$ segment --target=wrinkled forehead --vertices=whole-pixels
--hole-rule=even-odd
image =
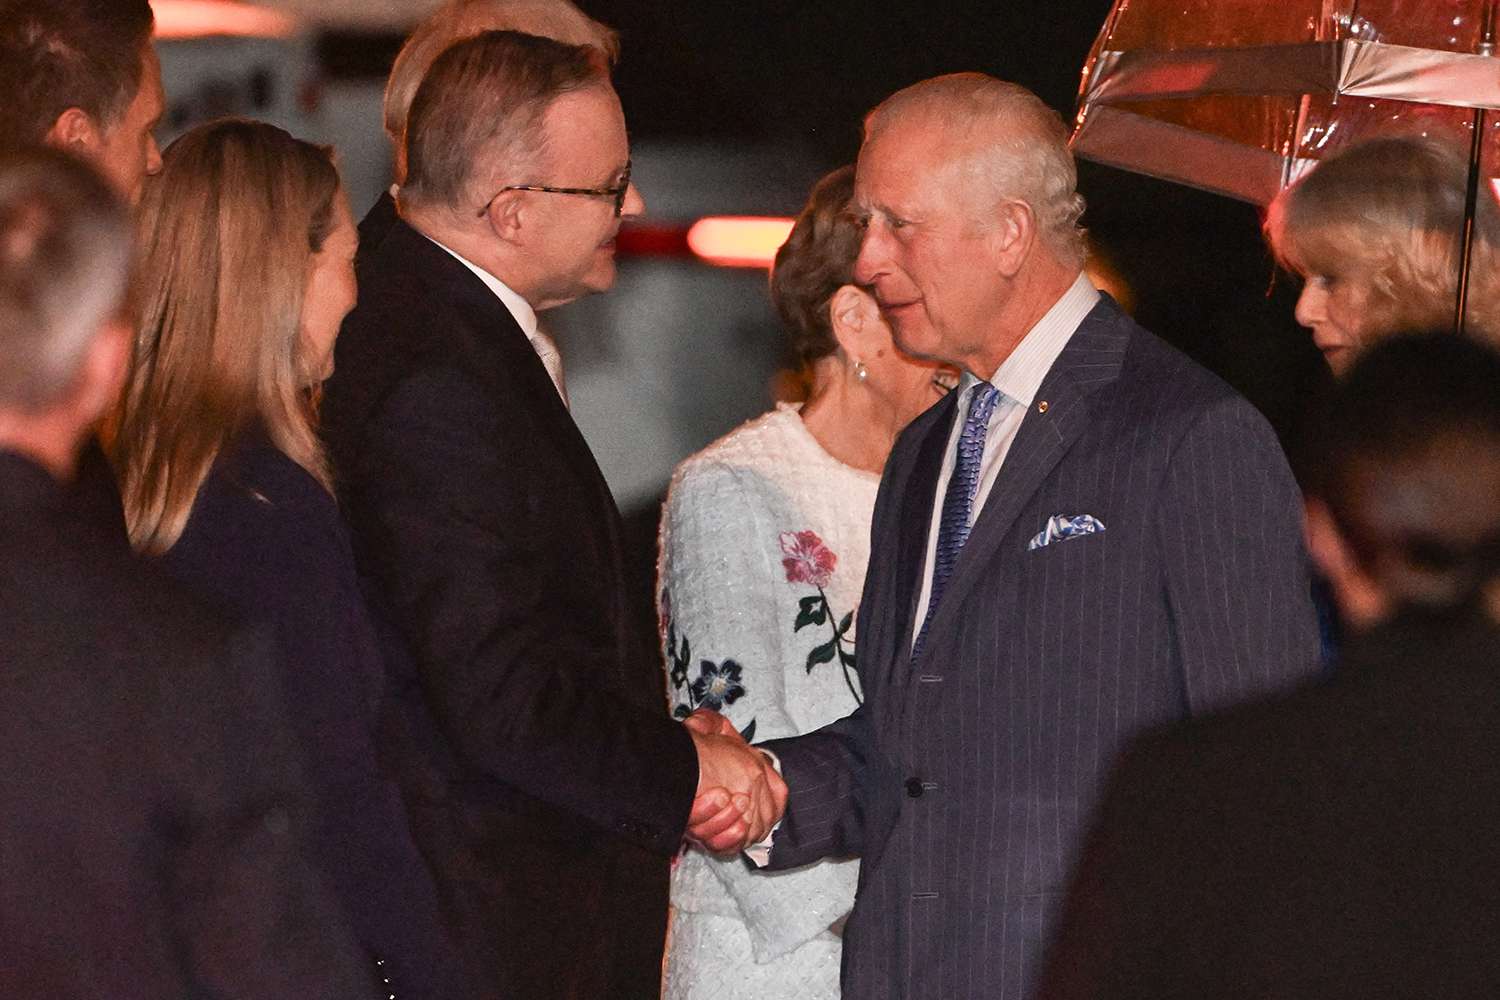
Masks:
[[[628,155],[629,142],[623,108],[616,92],[607,81],[599,81],[557,96],[548,103],[541,116],[546,142],[574,156],[583,151],[621,159]]]
[[[978,151],[971,137],[940,120],[928,117],[897,120],[869,133],[861,147],[856,166],[854,203],[864,210],[923,200],[930,194],[950,204],[975,186],[980,173]]]

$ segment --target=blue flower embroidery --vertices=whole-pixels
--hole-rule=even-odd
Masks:
[[[734,703],[746,692],[741,682],[742,676],[741,667],[733,660],[725,660],[720,666],[704,659],[700,665],[700,676],[691,686],[692,697],[697,705],[719,711],[726,705]]]

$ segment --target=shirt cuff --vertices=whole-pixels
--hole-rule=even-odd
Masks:
[[[768,866],[775,835],[781,824],[781,819],[773,826],[764,839],[745,848],[744,855],[758,868],[764,868]],[[782,772],[781,762],[776,754],[762,747],[755,748],[768,758],[780,776]]]

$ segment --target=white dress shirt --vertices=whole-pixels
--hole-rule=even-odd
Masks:
[[[1072,285],[1035,324],[988,381],[1001,393],[988,422],[976,494],[971,508],[970,525],[978,517],[999,474],[1005,458],[1042,383],[1071,336],[1101,297],[1084,274],[1080,274]],[[921,590],[912,631],[913,645],[925,619],[929,605],[944,496],[955,469],[957,446],[974,389],[981,379],[965,370],[958,388],[957,410],[940,471],[929,532]]]
[[[561,355],[554,341],[540,329],[536,312],[524,298],[499,279],[445,245],[428,237],[430,241],[445,251],[470,270],[497,296],[516,322],[541,360],[565,405],[568,401],[563,374]]]

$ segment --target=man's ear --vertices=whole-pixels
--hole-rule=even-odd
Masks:
[[[1316,566],[1330,585],[1342,616],[1355,628],[1365,628],[1382,620],[1390,611],[1390,600],[1387,594],[1357,561],[1328,507],[1322,501],[1310,498],[1305,503],[1305,536],[1308,550]]]
[[[493,232],[501,239],[509,243],[519,243],[527,234],[527,228],[532,223],[532,214],[521,191],[504,191],[497,195],[490,204],[486,214],[488,222]]]
[[[60,114],[45,137],[45,144],[92,160],[92,155],[103,144],[103,134],[94,119],[80,108],[70,107]]]
[[[1037,229],[1034,213],[1026,203],[1014,200],[1008,200],[1002,203],[989,236],[989,244],[998,270],[1004,277],[1012,277],[1018,273],[1028,258],[1036,241]]]
[[[1305,503],[1304,535],[1308,551],[1314,563],[1323,576],[1331,582],[1346,576],[1353,571],[1353,559],[1328,507],[1320,500],[1308,498]]]
[[[878,307],[871,295],[851,283],[840,287],[830,299],[829,308],[830,325],[834,338],[846,356],[852,360],[867,360],[890,347],[890,334],[880,319]]]
[[[133,335],[132,327],[121,318],[106,323],[87,348],[75,384],[74,401],[81,423],[92,425],[112,410],[117,403],[126,378]]]

